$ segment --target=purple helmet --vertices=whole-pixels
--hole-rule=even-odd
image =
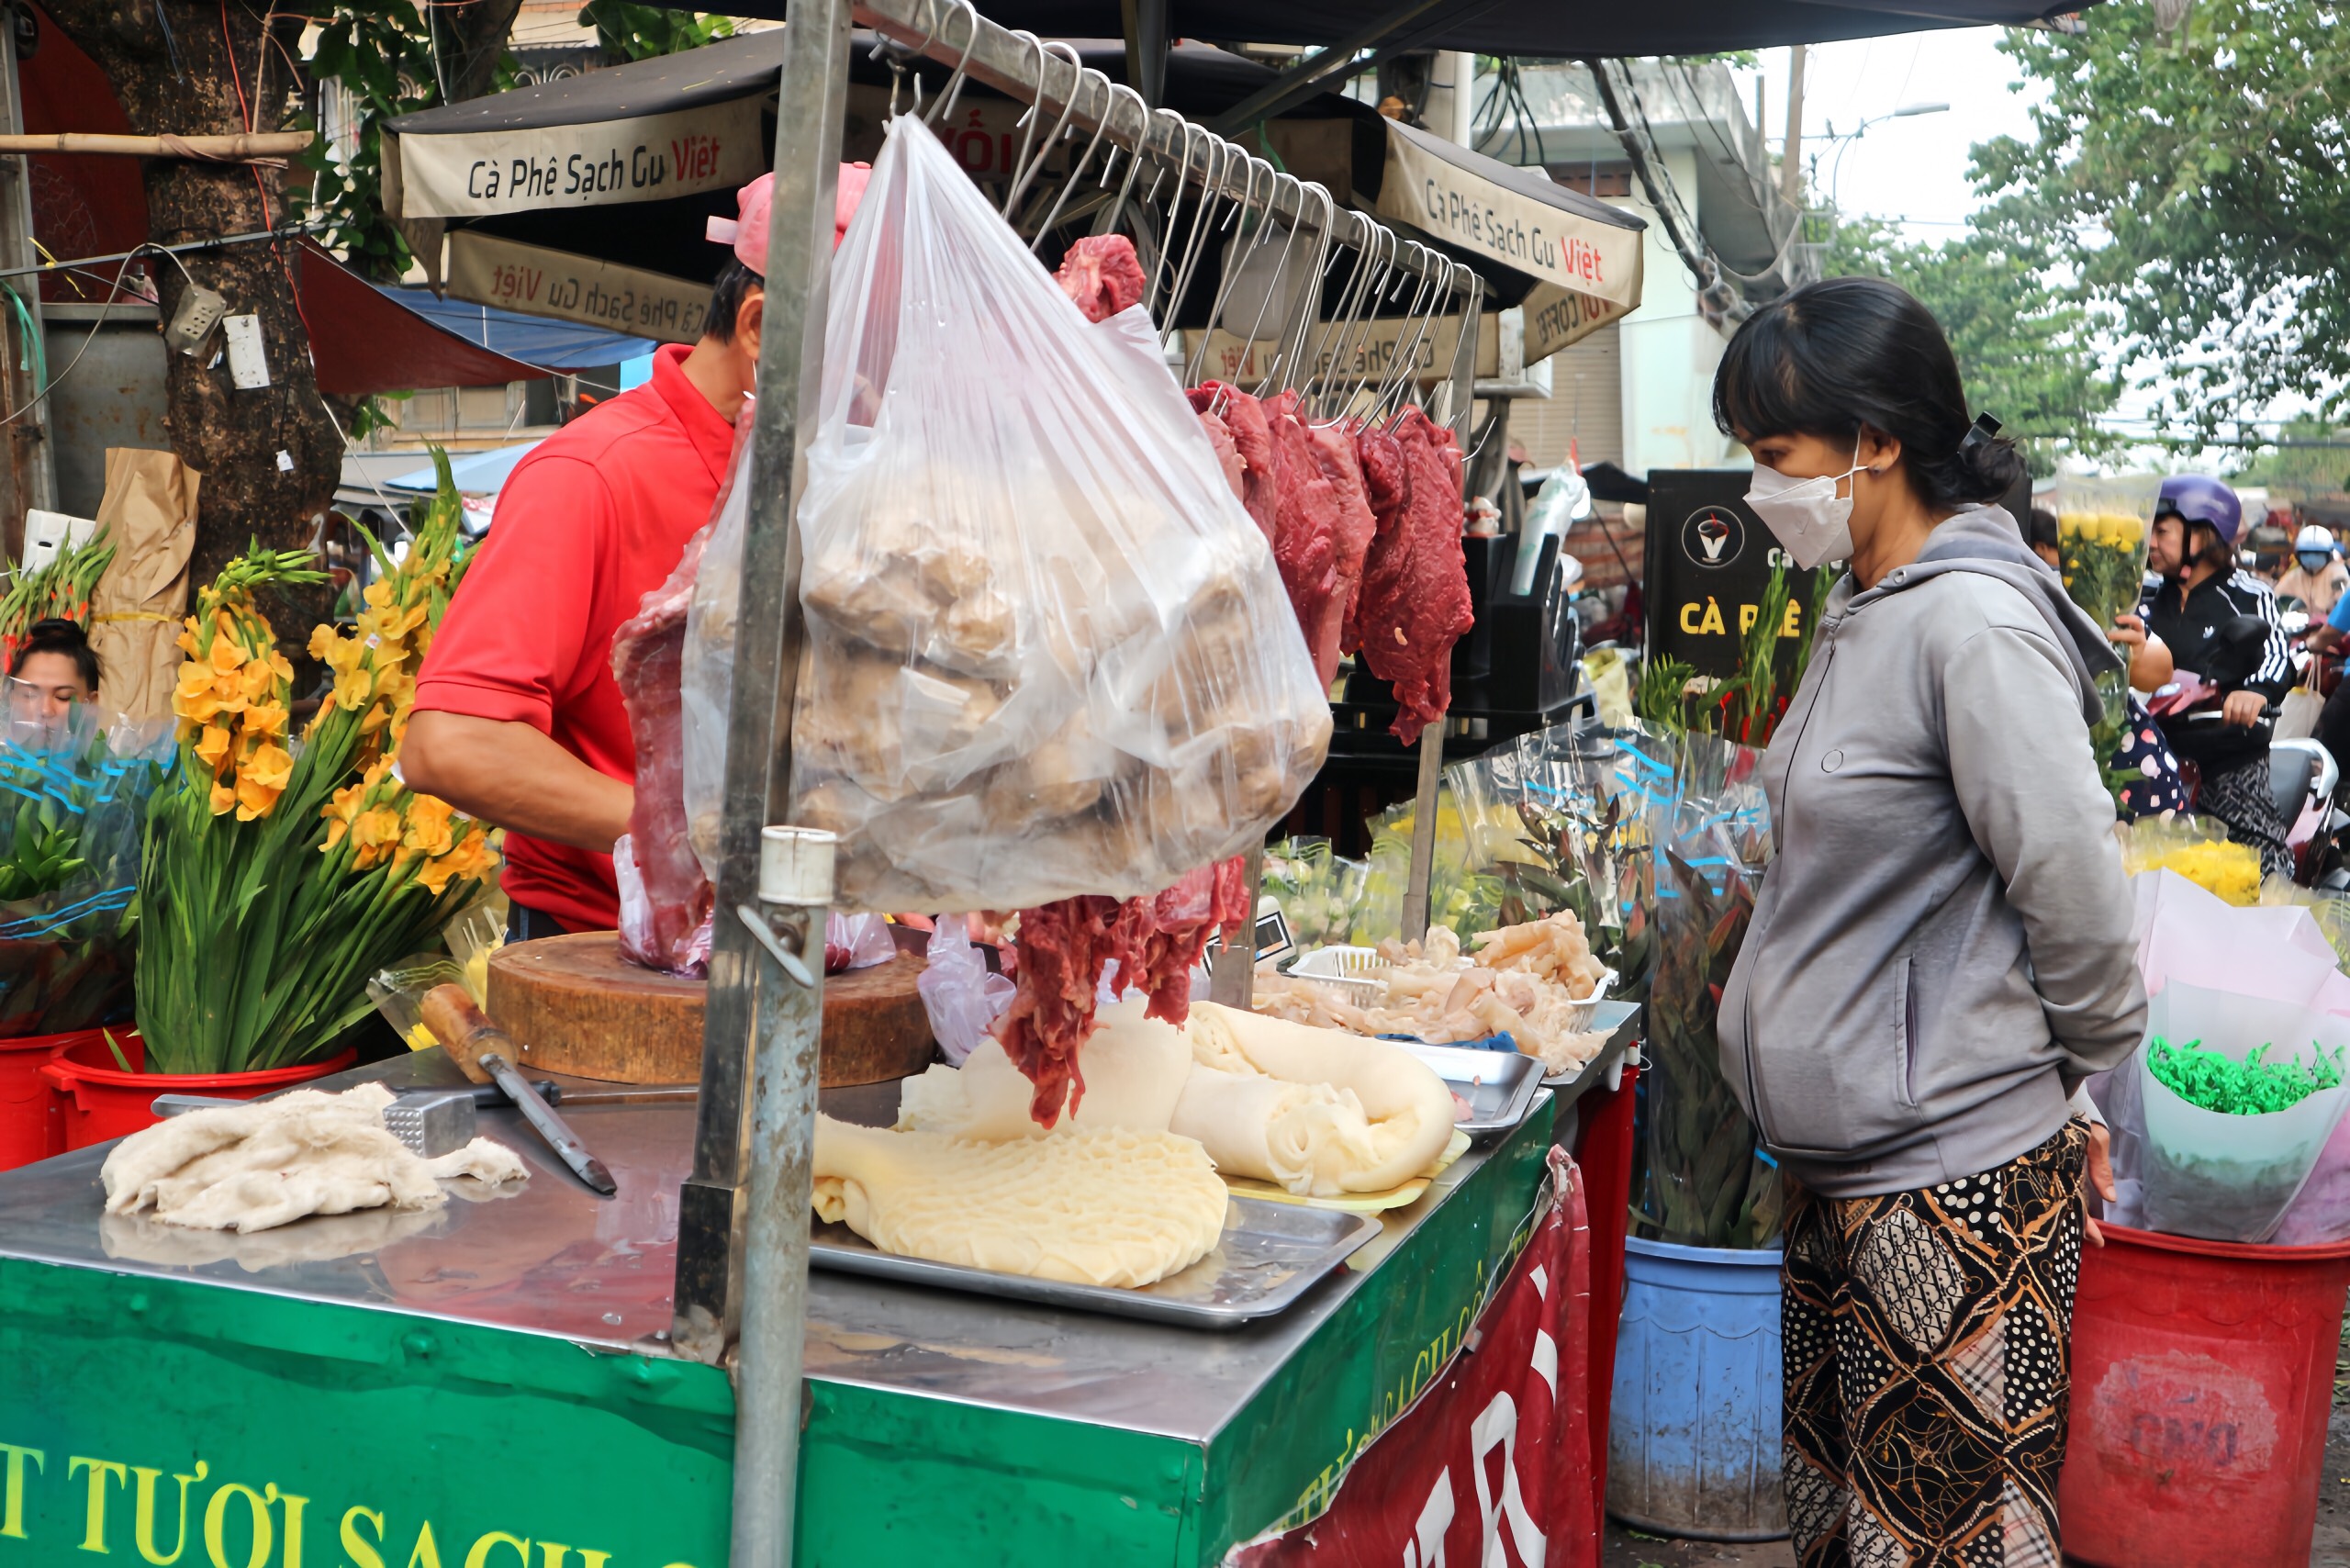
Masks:
[[[2204,522],[2212,528],[2225,546],[2234,546],[2242,526],[2242,505],[2234,490],[2216,478],[2194,474],[2165,478],[2160,488],[2156,515],[2176,514],[2188,522]]]

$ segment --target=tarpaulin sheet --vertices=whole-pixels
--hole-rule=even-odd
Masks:
[[[405,308],[425,317],[450,332],[499,353],[532,364],[567,371],[617,364],[653,354],[658,342],[590,326],[515,312],[453,298],[438,298],[426,289],[400,287],[384,291]]]
[[[421,388],[497,385],[544,376],[552,371],[488,350],[446,330],[349,271],[316,244],[306,240],[292,250],[303,315],[309,329],[319,389],[331,395],[351,396]]]

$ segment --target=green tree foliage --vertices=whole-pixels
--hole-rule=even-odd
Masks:
[[[311,70],[318,80],[338,82],[353,95],[359,111],[358,136],[345,167],[321,140],[305,156],[315,179],[314,207],[329,224],[324,241],[370,275],[386,279],[398,277],[410,261],[408,239],[382,207],[382,122],[392,117],[511,85],[513,65],[504,48],[518,6],[515,0],[372,0],[338,6],[320,22]],[[591,0],[578,14],[582,27],[593,27],[607,58],[617,64],[696,47],[733,31],[727,18],[613,0]]]
[[[2250,461],[2236,477],[2236,483],[2267,487],[2271,492],[2298,501],[2350,491],[2350,430],[2314,420],[2288,421],[2280,431],[2277,446]]]
[[[1974,409],[1993,414],[2021,444],[2033,475],[2047,476],[2063,453],[2095,454],[2115,444],[2095,421],[2115,403],[2119,384],[2100,375],[2091,340],[2095,323],[2088,312],[2051,278],[2055,259],[2035,237],[1976,229],[1959,238],[1930,244],[1908,242],[1886,224],[1862,218],[1840,224],[1829,260],[1830,274],[1863,274],[1888,278],[1908,289],[1935,314],[1952,342]]]
[[[2159,32],[2146,0],[2112,0],[2086,14],[2080,34],[2012,30],[2002,46],[2047,94],[2030,141],[2007,137],[1976,149],[1977,189],[2000,197],[1995,221],[2020,229],[2074,267],[2088,297],[2111,308],[2129,370],[2159,375],[2175,385],[2164,414],[2173,427],[2205,435],[2283,394],[2326,395],[2330,409],[2341,407],[2350,367],[2350,9],[2330,0],[2199,0],[2177,33]]]

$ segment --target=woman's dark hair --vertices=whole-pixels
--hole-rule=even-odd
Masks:
[[[752,288],[764,288],[764,278],[732,255],[714,282],[701,335],[722,343],[732,343],[736,336],[740,309]]]
[[[2060,532],[2058,520],[2055,515],[2045,508],[2034,507],[2030,509],[2025,529],[2027,545],[2036,547],[2044,545],[2052,549],[2059,548]]]
[[[1934,509],[2003,498],[2023,476],[2023,462],[2010,442],[1991,435],[1969,440],[1974,425],[1953,353],[1933,314],[1897,285],[1874,277],[1837,277],[1808,284],[1759,309],[1741,325],[1727,348],[1715,379],[1714,411],[1719,429],[1748,442],[1774,435],[1807,434],[1851,442],[1864,425],[1902,442],[1902,462],[1922,500]]]
[[[86,690],[95,695],[100,686],[101,662],[89,644],[84,627],[69,619],[47,619],[34,622],[13,654],[7,672],[11,678],[18,677],[29,657],[39,653],[62,654],[73,661]]]

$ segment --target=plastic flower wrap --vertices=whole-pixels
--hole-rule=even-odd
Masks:
[[[2160,477],[2083,478],[2067,476],[2045,498],[2058,518],[2060,569],[2068,596],[2099,626],[2109,630],[2120,614],[2134,612],[2142,599],[2149,535]],[[2111,672],[2098,678],[2106,713],[2090,735],[2095,755],[2103,760],[2115,752],[2128,721],[2126,672]],[[2121,778],[2107,778],[2119,806]]]
[[[492,829],[401,783],[393,763],[415,694],[415,671],[460,574],[457,497],[440,453],[442,489],[397,562],[370,539],[381,572],[352,632],[319,626],[308,644],[330,677],[317,713],[290,749],[285,737],[292,671],[251,596],[261,583],[324,581],[306,554],[253,551],[231,564],[200,599],[181,645],[187,654],[173,700],[183,724],[176,779],[159,792],[147,826],[137,1012],[153,1071],[234,1072],[297,1064],[328,1056],[371,1008],[365,982],[388,963],[428,944],[478,892],[498,864]]]
[[[2262,903],[2262,871],[2257,850],[2228,841],[2224,831],[2197,819],[2146,819],[2117,825],[2126,876],[2158,869],[2171,870],[2238,908]]]

